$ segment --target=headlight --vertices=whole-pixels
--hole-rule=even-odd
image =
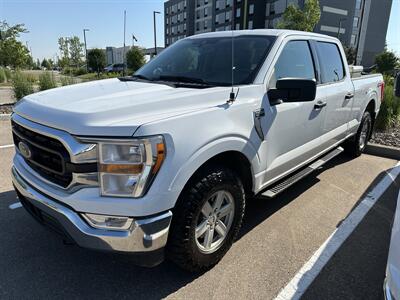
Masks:
[[[165,158],[165,144],[162,136],[155,136],[149,138],[133,140],[107,140],[98,142],[99,159],[98,166],[101,194],[105,196],[126,197],[133,197],[135,198],[143,196],[149,186],[160,168]]]

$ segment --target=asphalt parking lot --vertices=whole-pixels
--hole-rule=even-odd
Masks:
[[[160,298],[183,299],[242,299],[246,298],[265,299],[274,299],[280,292],[296,275],[298,271],[358,206],[360,201],[373,189],[398,162],[393,160],[368,155],[352,160],[341,154],[320,170],[300,182],[273,200],[260,197],[248,201],[245,222],[239,238],[228,253],[218,265],[204,274],[188,274],[168,261],[152,269],[137,267],[131,264],[129,257],[89,251],[73,246],[64,245],[58,237],[39,225],[21,208],[10,209],[10,205],[19,202],[13,190],[9,174],[14,147],[5,147],[12,143],[8,121],[0,121],[0,271],[0,299],[33,298],[107,298],[156,299]],[[350,235],[333,255],[303,295],[303,299],[383,299],[382,289],[390,237],[390,231],[400,185],[400,176],[396,177]]]

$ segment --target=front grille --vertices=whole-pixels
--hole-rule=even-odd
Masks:
[[[47,180],[63,187],[67,187],[72,181],[72,173],[69,167],[71,165],[70,160],[69,153],[61,142],[56,139],[38,133],[24,127],[13,121],[12,122],[12,127],[14,143],[18,150],[20,142],[25,143],[29,148],[31,156],[27,157],[23,155],[24,159],[29,166],[40,175]]]

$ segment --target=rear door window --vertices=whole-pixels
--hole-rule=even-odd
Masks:
[[[342,80],[345,76],[344,66],[341,55],[339,49],[337,45],[333,43],[323,42],[317,42],[317,49],[319,61],[321,68],[321,75],[322,83],[331,83],[336,82]]]

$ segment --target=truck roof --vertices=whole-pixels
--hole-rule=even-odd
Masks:
[[[295,30],[275,29],[255,29],[251,30],[241,30],[227,31],[211,32],[199,34],[188,37],[190,39],[200,38],[215,37],[237,36],[246,35],[256,35],[277,36],[301,35],[307,35],[311,37],[319,37],[328,38],[333,40],[338,41],[337,38],[331,36],[310,32],[299,31]]]

